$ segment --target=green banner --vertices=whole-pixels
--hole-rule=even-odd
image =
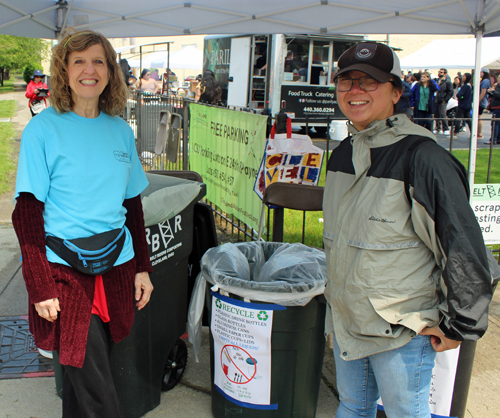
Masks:
[[[260,199],[253,190],[254,185],[264,152],[266,141],[265,135],[266,131],[267,117],[249,113],[195,104],[190,104],[189,161],[190,169],[202,175],[204,181],[207,185],[207,199],[218,206],[226,213],[231,214],[257,231],[262,204]]]

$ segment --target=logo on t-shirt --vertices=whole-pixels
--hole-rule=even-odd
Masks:
[[[116,159],[121,162],[130,163],[130,157],[129,153],[127,153],[115,150],[114,152],[113,152]]]

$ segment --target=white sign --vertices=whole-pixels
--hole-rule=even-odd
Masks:
[[[460,346],[458,348],[438,353],[437,354],[432,374],[429,401],[432,418],[449,418],[453,399],[453,393],[457,368],[460,350]],[[383,404],[381,399],[378,400],[379,409],[383,409]]]
[[[496,244],[500,243],[500,184],[475,184],[473,190],[472,207],[482,231],[485,244]]]
[[[218,293],[213,292],[211,330],[214,340],[214,382],[218,390],[228,399],[236,404],[247,408],[262,409],[277,409],[277,404],[271,405],[271,337],[273,317],[273,310],[286,308],[278,305],[249,303],[222,296]]]
[[[433,371],[430,392],[430,398],[429,400],[432,413],[436,416],[442,417],[440,416],[448,417],[450,414],[453,397],[453,392],[460,350],[460,347],[455,349],[437,353],[435,364]]]

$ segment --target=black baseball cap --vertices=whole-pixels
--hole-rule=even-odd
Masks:
[[[339,69],[336,75],[336,78],[344,73],[354,70],[362,71],[374,78],[378,81],[384,83],[390,81],[394,76],[398,78],[401,77],[401,71],[399,59],[395,53],[391,48],[384,44],[373,42],[362,42],[353,46],[344,52],[339,59],[337,65]]]

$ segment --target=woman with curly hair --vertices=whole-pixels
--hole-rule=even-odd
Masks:
[[[68,34],[53,50],[51,68],[52,106],[30,121],[22,135],[15,196],[17,201],[12,221],[22,250],[22,270],[29,296],[29,323],[37,348],[58,352],[60,362],[64,368],[63,391],[63,417],[95,416],[113,418],[123,417],[111,374],[109,351],[112,344],[128,336],[134,320],[135,308],[143,309],[149,301],[153,288],[149,276],[152,271],[148,253],[140,194],[148,184],[137,155],[133,131],[118,115],[123,111],[129,93],[114,51],[107,39],[92,30]]]
[[[204,103],[213,104],[217,104],[221,101],[222,93],[222,89],[219,83],[215,78],[214,73],[210,70],[205,70],[202,79],[197,88],[195,96],[195,101]]]

